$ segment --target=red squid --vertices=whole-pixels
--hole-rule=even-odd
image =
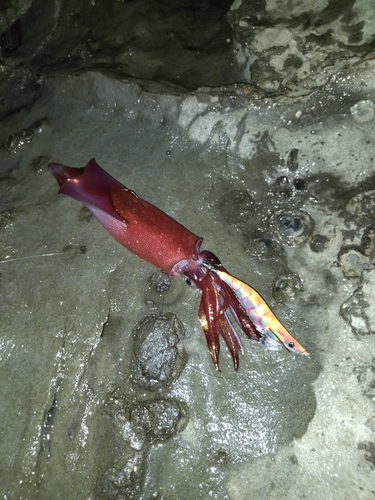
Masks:
[[[59,192],[68,195],[84,204],[115,239],[133,253],[172,276],[184,276],[189,283],[194,283],[202,292],[198,315],[215,368],[219,370],[220,335],[224,339],[231,353],[235,371],[239,365],[239,352],[243,353],[243,348],[237,332],[232,323],[233,319],[249,338],[264,345],[267,349],[275,349],[281,346],[294,353],[307,355],[306,351],[279,322],[261,296],[253,289],[228,273],[214,254],[206,250],[201,250],[202,238],[194,234],[158,208],[141,198],[134,192],[121,184],[106,172],[92,158],[85,168],[73,168],[51,162],[49,168],[60,186]]]

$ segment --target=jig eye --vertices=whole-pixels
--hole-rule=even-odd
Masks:
[[[192,286],[192,282],[189,278],[185,278],[185,282],[190,286]]]
[[[289,348],[294,348],[295,347],[295,343],[293,342],[289,342],[288,345]]]

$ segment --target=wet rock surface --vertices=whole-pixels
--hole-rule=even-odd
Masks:
[[[152,274],[149,278],[144,293],[145,301],[151,308],[155,308],[161,304],[163,304],[166,296],[170,291],[171,287],[171,279],[165,272],[160,271]]]
[[[114,392],[109,395],[105,404],[106,410],[110,415],[122,429],[125,422],[129,422],[133,432],[138,435],[140,440],[147,439],[148,443],[160,442],[170,438],[175,434],[182,431],[186,427],[188,420],[188,411],[186,405],[173,399],[164,399],[144,400],[137,402],[127,401],[125,395],[118,388]]]
[[[256,206],[254,200],[248,192],[244,190],[234,190],[224,195],[220,203],[220,209],[226,221],[230,224],[243,224],[247,222],[252,218],[254,218],[256,210]]]
[[[318,253],[322,252],[327,248],[329,243],[329,239],[328,237],[324,235],[317,234],[312,237],[312,238],[310,242],[310,247],[313,252]]]
[[[0,400],[0,496],[7,498],[265,498],[272,500],[337,497],[367,500],[373,495],[374,391],[374,209],[375,205],[374,144],[375,67],[372,59],[374,2],[352,2],[210,2],[205,4],[130,2],[53,2],[9,0],[0,6],[0,316]],[[284,351],[270,352],[240,335],[245,350],[235,375],[226,349],[222,345],[219,374],[214,371],[197,318],[200,293],[182,280],[170,278],[120,247],[77,202],[57,194],[58,188],[46,167],[51,160],[82,168],[92,156],[116,178],[205,239],[202,246],[216,253],[228,270],[263,294],[280,320],[309,351],[310,358],[295,357]]]
[[[341,248],[358,248],[366,258],[372,259],[372,197],[367,182],[339,181],[334,169],[328,174],[314,171],[313,163],[325,166],[314,157],[316,147],[321,157],[328,156],[337,138],[335,127],[325,134],[326,146],[309,131],[317,126],[314,117],[292,142],[284,127],[270,135],[267,128],[281,114],[265,107],[264,116],[253,110],[242,116],[243,130],[263,129],[228,141],[232,113],[243,113],[244,105],[231,107],[203,94],[196,98],[150,96],[131,85],[118,84],[102,76],[94,75],[51,82],[24,126],[22,115],[0,130],[2,144],[11,134],[35,123],[38,117],[46,115],[49,125],[31,141],[18,149],[0,151],[7,159],[2,191],[1,258],[1,292],[6,299],[1,314],[8,326],[2,348],[4,378],[17,367],[17,376],[2,400],[17,404],[8,394],[29,394],[28,380],[34,379],[33,407],[36,413],[28,428],[26,443],[41,439],[41,421],[51,430],[51,419],[45,418],[56,399],[51,437],[29,469],[21,486],[7,483],[7,491],[21,496],[38,488],[47,499],[61,479],[59,470],[75,471],[63,488],[67,496],[78,489],[87,497],[93,489],[105,497],[164,494],[172,487],[180,498],[189,486],[193,499],[212,490],[224,499],[235,480],[234,468],[256,463],[265,472],[245,483],[256,494],[270,469],[277,475],[281,466],[266,459],[276,455],[285,464],[282,450],[292,448],[300,464],[312,459],[303,451],[311,448],[326,449],[318,440],[320,425],[325,427],[331,456],[345,463],[335,429],[341,429],[331,407],[327,407],[323,396],[339,378],[356,404],[372,403],[358,388],[354,368],[368,363],[366,342],[373,335],[360,335],[349,327],[344,333],[340,307],[360,285],[355,281],[349,294],[342,268],[334,266]],[[204,248],[212,249],[229,269],[263,294],[283,322],[310,353],[310,359],[295,358],[286,352],[271,352],[241,337],[245,353],[241,358],[239,373],[233,374],[226,348],[221,349],[221,374],[214,373],[197,317],[200,292],[153,269],[112,241],[84,208],[57,194],[57,187],[44,167],[48,158],[81,167],[83,154],[78,144],[87,144],[84,157],[95,156],[115,177],[204,237]],[[116,386],[121,389],[119,422],[102,406]],[[366,304],[372,285],[370,280],[358,313],[352,304],[343,314],[357,329],[357,314],[369,315]],[[287,158],[298,140],[304,140],[299,149],[297,170],[287,165]],[[363,467],[363,478],[367,478],[363,448],[349,456]],[[320,378],[320,356],[337,367]],[[101,105],[88,111],[85,98],[77,100],[78,90],[84,96],[88,94]],[[313,245],[316,235],[324,236],[324,250],[316,252]],[[315,471],[328,480],[333,470],[316,465]],[[144,147],[144,130],[154,131],[147,136],[153,159],[150,167],[149,149]],[[301,212],[314,220],[305,234]],[[57,451],[69,461],[54,467]],[[50,364],[45,361],[40,342],[50,351]],[[300,216],[286,221],[281,234],[279,217]],[[109,144],[121,144],[123,149],[110,153]],[[68,122],[57,119],[69,108]],[[242,155],[254,151],[254,164]],[[370,433],[364,433],[361,443],[371,442]],[[354,380],[345,376],[348,362]],[[79,116],[82,124],[78,131],[73,124]],[[303,484],[307,477],[294,468]],[[212,124],[212,136],[206,134],[206,125]],[[219,135],[217,115],[223,116]],[[178,122],[185,123],[183,131],[175,128]],[[291,496],[295,482],[283,496]],[[50,231],[58,219],[59,231]],[[362,330],[372,326],[370,316]],[[4,425],[13,426],[2,413]],[[76,115],[71,116],[72,98]],[[119,102],[113,106],[114,92]]]
[[[133,4],[126,2],[107,2],[100,0],[79,3],[69,0],[53,3],[50,9],[45,9],[40,1],[30,2],[22,16],[12,24],[7,20],[1,39],[2,51],[9,65],[13,58],[39,74],[58,75],[66,72],[99,70],[120,78],[136,78],[151,86],[172,90],[178,89],[193,89],[203,85],[218,86],[244,80],[243,65],[237,63],[233,46],[232,31],[226,19],[226,14],[231,4],[231,0],[209,1],[202,5],[190,5],[188,9],[183,1],[153,3],[146,0]],[[39,33],[42,26],[44,34]]]
[[[182,299],[185,286],[172,278],[162,271],[157,271],[149,276],[144,289],[144,298],[145,304],[149,307],[151,311],[157,311],[161,312],[166,308],[170,307],[178,303]]]
[[[238,47],[237,57],[239,61],[246,60],[251,64],[251,76],[260,88],[267,93],[288,92],[296,95],[305,94],[307,90],[326,81],[337,69],[346,67],[348,59],[352,62],[356,61],[360,55],[365,56],[370,53],[374,35],[371,20],[374,15],[373,5],[368,2],[337,2],[333,1],[324,3],[272,2],[259,2],[255,5],[249,0],[234,2],[228,15],[228,19],[234,31],[234,39]]]
[[[286,10],[283,2],[260,2],[254,6],[249,0],[232,2],[227,0],[213,1],[186,6],[183,1],[153,3],[145,0],[136,3],[95,1],[77,3],[71,0],[53,3],[50,9],[44,9],[42,1],[24,1],[10,0],[0,12],[0,47],[5,69],[3,83],[11,93],[12,86],[5,82],[14,78],[17,83],[22,81],[30,98],[34,97],[39,83],[33,78],[35,74],[49,77],[74,72],[100,71],[115,78],[134,78],[144,87],[173,92],[184,89],[192,90],[202,86],[217,87],[223,85],[252,84],[261,94],[274,95],[285,93],[291,95],[308,95],[314,90],[329,82],[338,70],[363,61],[370,57],[374,30],[373,23],[374,7],[370,1],[303,5],[298,2],[289,2]],[[371,99],[362,99],[349,108],[355,120],[361,123],[371,120],[374,109]],[[14,108],[16,102],[6,99],[8,109]],[[288,161],[295,167],[296,158],[288,157]],[[15,91],[14,98],[19,99]]]
[[[141,493],[147,465],[147,460],[151,444],[160,443],[173,437],[177,432],[181,432],[186,426],[188,422],[188,411],[185,404],[173,399],[134,400],[133,396],[127,396],[121,389],[117,388],[107,396],[104,407],[111,420],[114,430],[114,440],[117,444],[113,459],[115,464],[103,473],[98,490],[98,498],[138,498]]]
[[[303,291],[303,286],[299,276],[295,274],[287,274],[279,277],[275,283],[273,289],[272,294],[275,300],[283,302],[287,302],[296,298],[297,295]]]

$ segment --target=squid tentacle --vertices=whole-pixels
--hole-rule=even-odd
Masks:
[[[237,350],[242,354],[244,354],[244,350],[240,338],[233,325],[233,324],[228,315],[228,314],[227,310],[224,314],[226,321],[230,327],[234,339],[232,342],[237,345]]]
[[[218,319],[222,313],[221,310],[221,297],[210,276],[208,274],[202,281],[204,282],[202,290],[202,297],[199,312],[199,318],[205,334],[208,347],[210,353],[216,370],[219,370],[219,363],[220,343],[219,339],[220,333],[220,327]]]
[[[243,308],[233,290],[227,283],[223,282],[217,274],[209,271],[201,281],[201,287],[204,280],[205,284],[198,316],[203,330],[205,334],[208,347],[216,369],[219,370],[218,364],[220,347],[219,339],[219,335],[223,338],[231,354],[233,360],[234,368],[237,372],[239,365],[239,353],[243,353],[243,347],[236,331],[227,313],[229,308],[234,318],[242,329],[250,339],[259,342],[263,335],[258,332]],[[212,295],[215,297],[212,301]]]
[[[225,312],[219,320],[220,328],[220,332],[231,354],[235,371],[237,371],[239,366],[239,353],[243,354],[244,352],[241,342],[228,316]]]
[[[238,352],[243,353],[243,348],[240,340],[226,312],[230,304],[233,291],[224,283],[220,280],[216,274],[212,273],[208,273],[203,279],[205,283],[198,315],[201,326],[205,334],[208,348],[214,363],[215,369],[219,371],[219,356],[220,348],[219,335],[223,338],[231,354],[235,370],[238,370],[239,362]]]

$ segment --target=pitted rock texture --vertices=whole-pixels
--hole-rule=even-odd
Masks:
[[[373,304],[373,292],[375,285],[375,269],[367,272],[363,272],[361,283],[349,299],[342,304],[340,311],[340,313],[344,320],[349,323],[350,326],[355,334],[360,335],[375,334],[375,314]]]
[[[136,384],[150,390],[154,390],[169,387],[172,383],[178,377],[186,363],[186,356],[181,342],[184,335],[184,330],[182,325],[172,312],[166,314],[150,315],[140,321],[133,331],[134,340],[132,366],[133,379]]]
[[[113,463],[105,472],[98,487],[98,498],[116,499],[120,498],[129,499],[137,498],[141,491],[147,465],[147,460],[151,444],[166,441],[186,427],[189,417],[187,406],[182,402],[169,398],[138,399],[124,393],[121,389],[117,388],[107,396],[104,406],[106,413],[110,417],[113,428],[112,459]]]
[[[330,0],[323,2],[305,2],[278,0],[263,0],[255,3],[251,0],[236,0],[232,5],[227,17],[233,29],[237,50],[237,60],[243,64],[246,60],[252,83],[268,94],[284,92],[296,95],[306,94],[316,87],[328,82],[330,77],[340,68],[344,68],[370,54],[373,49],[375,30],[375,6],[372,1],[338,0]]]

